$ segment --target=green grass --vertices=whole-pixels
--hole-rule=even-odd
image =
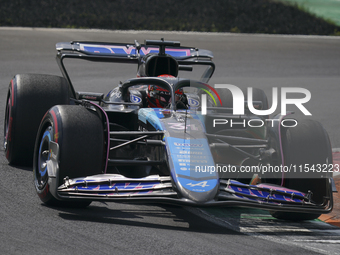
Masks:
[[[296,4],[299,9],[303,10],[322,18],[326,20],[327,22],[335,24],[339,26],[340,26],[340,1],[338,0],[276,0],[278,1],[291,4],[294,5]]]

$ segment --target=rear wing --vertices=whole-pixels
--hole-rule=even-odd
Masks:
[[[59,52],[70,52],[79,53],[90,56],[104,57],[117,58],[136,59],[140,56],[146,55],[150,53],[159,53],[159,46],[155,45],[156,46],[141,44],[142,45],[119,43],[112,43],[90,42],[61,42],[56,44],[56,50]],[[165,48],[165,53],[172,56],[177,60],[186,60],[194,58],[205,59],[211,60],[213,58],[213,54],[210,50],[199,49],[191,47],[183,47],[179,46],[177,47],[169,46]]]
[[[140,44],[135,40],[134,44],[120,43],[91,42],[83,41],[61,42],[56,44],[57,56],[57,62],[62,73],[68,82],[71,95],[75,98],[76,94],[69,76],[64,65],[63,60],[66,58],[74,58],[97,62],[111,62],[133,64],[140,66],[143,57],[149,54],[153,54],[162,56],[168,54],[177,61],[179,70],[186,71],[192,71],[192,65],[203,65],[208,66],[201,77],[201,81],[205,83],[210,79],[215,69],[215,65],[212,61],[213,57],[213,53],[211,51],[197,48],[180,46],[180,42],[174,41],[166,41],[162,40],[146,40],[144,44]]]

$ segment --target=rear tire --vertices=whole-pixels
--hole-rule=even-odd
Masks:
[[[102,173],[104,161],[104,133],[102,123],[96,113],[81,106],[63,106],[57,105],[50,109],[43,119],[39,129],[35,146],[33,167],[34,177],[34,182],[36,191],[42,202],[52,206],[85,207],[89,205],[92,201],[81,200],[73,201],[61,201],[52,196],[48,182],[48,172],[47,168],[50,155],[50,149],[49,144],[51,140],[59,144],[59,172],[58,187],[63,184],[63,180],[67,175],[70,179],[80,177],[84,177]]]
[[[298,122],[297,127],[285,128],[282,129],[282,142],[285,165],[299,166],[300,165],[309,164],[310,166],[320,164],[330,164],[333,162],[332,157],[332,150],[328,135],[325,130],[319,122],[312,120],[303,120]],[[288,176],[290,177],[285,179],[285,187],[292,189],[301,191],[306,193],[310,190],[313,194],[312,199],[315,203],[322,204],[324,196],[327,196],[327,185],[329,185],[328,178],[332,176],[315,176],[303,179],[299,178],[293,178],[293,176]],[[312,220],[318,218],[321,214],[302,213],[282,212],[276,211],[278,212],[271,212],[272,216],[279,219],[299,221],[304,220]]]
[[[57,76],[36,74],[17,74],[11,81],[7,95],[5,118],[4,125],[4,145],[6,158],[10,164],[32,166],[34,147],[37,132],[41,121],[46,111],[56,104],[69,104],[69,98],[68,85],[66,79]]]

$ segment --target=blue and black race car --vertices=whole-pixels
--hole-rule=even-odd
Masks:
[[[333,207],[332,151],[328,135],[319,122],[311,120],[302,120],[296,125],[289,125],[289,120],[282,125],[285,116],[278,115],[267,121],[268,116],[256,116],[246,107],[244,114],[233,115],[233,95],[229,89],[216,88],[208,83],[215,70],[212,51],[181,46],[180,42],[157,40],[147,40],[141,45],[136,40],[133,44],[86,42],[57,43],[57,61],[64,77],[36,74],[18,74],[11,80],[8,91],[5,119],[4,145],[6,157],[11,165],[33,164],[34,184],[37,194],[44,203],[52,205],[85,207],[94,201],[131,202],[156,202],[195,206],[238,206],[260,208],[270,211],[275,218],[301,220],[317,218],[321,214],[330,212]],[[64,64],[64,59],[83,59],[89,61],[133,64],[137,66],[137,77],[122,82],[106,94],[75,91]],[[266,94],[259,89],[253,89],[251,106],[259,111],[269,109]],[[199,81],[179,77],[179,71],[192,71],[195,66],[207,67]],[[314,169],[306,172],[306,164]]]

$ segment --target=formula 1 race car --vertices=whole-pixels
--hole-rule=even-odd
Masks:
[[[259,208],[270,211],[274,217],[282,219],[305,220],[317,218],[321,214],[330,212],[333,207],[332,192],[336,191],[332,177],[332,151],[328,135],[319,122],[312,120],[295,121],[279,115],[268,121],[269,116],[253,114],[249,109],[268,110],[268,102],[265,93],[259,89],[252,89],[252,103],[246,107],[244,114],[233,114],[233,95],[230,90],[207,85],[215,70],[212,51],[180,46],[178,41],[146,40],[144,45],[136,41],[132,44],[88,42],[57,43],[57,61],[64,77],[38,74],[18,74],[9,83],[4,128],[4,144],[6,157],[11,165],[33,164],[35,190],[41,200],[48,205],[86,207],[93,201],[164,203],[194,206],[237,206]],[[64,59],[80,59],[99,62],[112,62],[137,65],[137,77],[122,82],[106,94],[76,91],[64,66]],[[179,71],[192,71],[195,66],[207,67],[199,81],[179,77]]]

